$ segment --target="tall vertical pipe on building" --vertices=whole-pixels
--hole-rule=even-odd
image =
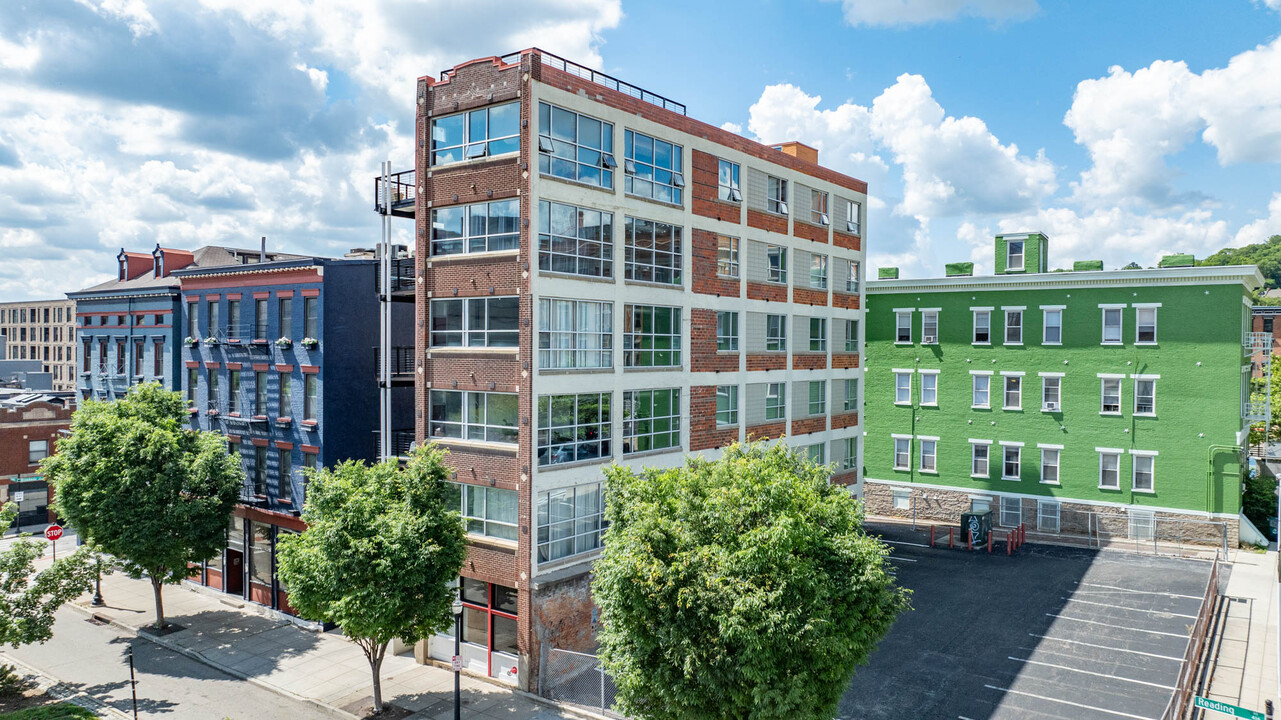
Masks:
[[[259,258],[259,262],[262,263],[266,262],[266,237],[261,235],[260,253]]]
[[[378,248],[379,270],[380,346],[378,371],[380,408],[379,449],[380,460],[394,455],[391,445],[391,358],[392,353],[391,322],[391,270],[392,260],[391,237],[390,190],[391,162],[387,160],[382,164],[379,205],[382,223],[380,244]]]

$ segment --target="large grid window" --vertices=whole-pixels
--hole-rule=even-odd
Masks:
[[[517,395],[504,393],[466,392],[446,390],[431,390],[430,395],[430,435],[434,438],[457,438],[485,442],[516,443],[518,438]]]
[[[765,416],[766,420],[781,420],[785,418],[786,396],[786,385],[783,383],[767,383],[765,399]]]
[[[738,425],[738,387],[733,385],[716,387],[716,421],[718,426],[725,426]]]
[[[467,484],[451,484],[457,493],[456,501],[460,510],[464,525],[468,533],[514,541],[517,539],[518,503],[517,493],[511,490]]]
[[[682,147],[632,130],[625,130],[625,193],[676,204],[683,204],[682,189],[685,184],[683,176]]]
[[[631,280],[676,285],[682,284],[682,227],[671,224],[637,218],[625,217],[625,278]]]
[[[1056,533],[1060,532],[1060,503],[1054,501],[1038,500],[1038,512],[1037,525],[1039,530],[1043,532]]]
[[[765,349],[768,351],[785,351],[787,346],[786,320],[786,316],[780,315],[766,315],[766,326]]]
[[[1016,527],[1022,523],[1022,502],[1020,498],[1016,497],[1012,497],[1002,496],[1000,500],[1000,514],[999,521],[1001,526],[1008,527]]]
[[[718,236],[717,274],[724,277],[738,278],[740,270],[739,249],[739,239],[726,236]]]
[[[612,353],[612,326],[613,314],[612,303],[605,302],[551,299],[540,299],[539,304],[539,366],[545,369],[609,368],[613,366]]]
[[[623,396],[623,453],[625,454],[679,447],[681,430],[680,392],[678,388],[667,389],[624,391]]]
[[[787,255],[787,249],[781,246],[770,245],[766,246],[767,278],[768,282],[783,283],[787,283],[788,268]]]
[[[613,188],[613,171],[616,165],[613,155],[613,127],[611,123],[545,103],[539,102],[539,169],[540,173],[606,188]]]
[[[808,386],[808,400],[807,409],[810,416],[826,414],[827,405],[827,382],[824,380],[809,381]]]
[[[827,255],[812,254],[811,257],[811,263],[808,282],[811,288],[827,290],[828,285],[829,274],[828,270],[829,264]]]
[[[716,338],[718,351],[735,351],[739,350],[738,313],[726,311],[717,311],[717,333]]]
[[[613,214],[556,202],[539,201],[539,270],[606,278],[613,277]]]
[[[624,311],[623,345],[625,367],[676,367],[681,365],[681,309],[677,307],[626,305]]]
[[[830,224],[830,218],[828,211],[829,193],[815,189],[811,189],[811,222],[825,226]]]
[[[459,299],[433,300],[430,305],[431,343],[433,347],[516,347],[518,343],[518,326],[519,298],[514,296]]]
[[[787,180],[772,176],[767,176],[767,184],[766,209],[771,212],[784,215],[788,214],[787,199],[788,201],[787,186]]]
[[[718,166],[718,199],[733,202],[741,202],[742,198],[740,182],[740,165],[723,159],[719,159]]]
[[[440,208],[432,211],[431,248],[432,255],[443,255],[519,249],[520,202],[518,198],[500,201]]]
[[[602,531],[608,526],[604,516],[603,485],[591,484],[539,493],[537,509],[538,541],[538,562],[547,562],[587,552],[602,547]]]
[[[826,352],[827,348],[827,319],[810,317],[809,320],[809,352]]]
[[[499,155],[519,150],[519,102],[511,102],[434,119],[431,125],[432,165],[437,166],[464,160]]]
[[[611,395],[607,393],[588,393],[573,395],[538,396],[538,438],[537,442],[538,464],[542,466],[610,457],[611,453]]]

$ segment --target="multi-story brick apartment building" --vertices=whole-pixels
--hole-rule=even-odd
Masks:
[[[36,301],[0,303],[0,335],[6,336],[6,358],[16,360],[40,360],[43,364],[43,371],[52,374],[54,391],[73,391],[76,385],[75,320],[75,303],[70,300],[42,300]]]
[[[293,613],[275,570],[275,543],[282,534],[302,531],[305,526],[299,517],[306,492],[301,469],[335,465],[347,459],[377,460],[378,399],[375,355],[378,343],[376,260],[296,257],[263,263],[189,267],[175,272],[181,296],[181,387],[189,400],[192,428],[223,433],[245,469],[246,486],[231,519],[226,550],[193,571],[193,581],[287,613]],[[411,336],[412,318],[407,312],[399,322],[405,337]],[[401,423],[412,426],[412,406],[407,403]],[[401,375],[411,375],[411,367],[399,367]]]
[[[159,382],[169,390],[181,390],[179,345],[182,339],[181,314],[179,280],[173,273],[182,268],[237,265],[296,258],[301,256],[266,252],[265,239],[261,250],[248,250],[217,246],[204,246],[193,251],[157,247],[149,253],[122,251],[117,255],[117,278],[67,295],[76,303],[78,390],[85,399],[109,400],[123,396],[131,385],[143,382]]]
[[[447,446],[471,543],[459,590],[465,607],[463,656],[470,670],[536,688],[539,669],[552,648],[588,650],[594,647],[589,572],[601,545],[603,468],[612,461],[632,468],[676,466],[690,453],[714,454],[734,440],[775,437],[837,467],[833,480],[857,491],[861,436],[861,276],[865,183],[818,165],[817,151],[795,142],[768,147],[686,116],[684,106],[536,49],[502,57],[479,58],[418,82],[417,168],[396,178],[393,204],[417,223],[417,437]],[[452,637],[425,641],[419,652],[439,658],[453,655]]]
[[[1236,541],[1241,497],[1241,469],[1248,424],[1258,414],[1249,400],[1251,291],[1263,282],[1256,267],[1160,267],[1156,269],[1103,271],[1098,264],[1079,263],[1078,272],[1047,272],[1048,239],[1040,233],[998,235],[995,245],[995,276],[973,277],[964,269],[943,278],[878,280],[868,283],[867,350],[867,425],[864,495],[870,513],[954,521],[962,511],[992,509],[995,525],[1025,524],[1035,532],[1143,539],[1196,539]]]
[[[12,500],[19,506],[19,515],[15,523],[18,527],[49,523],[49,489],[40,470],[40,462],[55,451],[55,442],[60,432],[69,429],[72,415],[75,409],[75,398],[69,393],[38,393],[0,389],[0,505]],[[0,533],[7,529],[0,526]]]

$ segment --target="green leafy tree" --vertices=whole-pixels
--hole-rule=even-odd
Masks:
[[[42,540],[29,539],[24,536],[0,553],[0,645],[18,646],[33,643],[42,643],[51,638],[55,612],[60,606],[82,594],[92,583],[95,573],[95,554],[92,546],[84,545],[70,555],[54,561],[50,567],[37,573],[34,562],[43,556],[48,543]],[[17,515],[17,505],[8,502],[0,510],[0,528],[8,528]]]
[[[239,461],[228,454],[224,436],[183,427],[188,418],[184,396],[151,383],[132,387],[127,396],[112,402],[86,401],[73,416],[70,436],[58,440],[57,452],[41,464],[46,476],[56,487],[55,510],[83,536],[117,559],[121,569],[134,578],[148,577],[153,587],[157,628],[165,627],[162,585],[178,583],[189,574],[188,564],[210,559],[225,547],[228,520],[245,480]]]
[[[1243,481],[1242,513],[1267,537],[1273,540],[1277,539],[1269,520],[1277,517],[1278,507],[1277,489],[1278,483],[1275,477],[1256,472],[1252,475],[1246,474]]]
[[[373,466],[351,461],[318,471],[308,471],[309,485],[302,517],[309,525],[303,533],[282,538],[278,545],[278,574],[289,590],[289,603],[305,618],[339,624],[347,638],[362,649],[372,669],[374,712],[382,710],[380,670],[389,642],[397,637],[410,644],[450,626],[454,586],[465,557],[465,536],[454,491],[447,481],[450,472],[443,464],[445,450],[431,446],[416,450],[403,469],[392,459]]]
[[[1251,399],[1256,402],[1263,401],[1265,392],[1270,393],[1271,406],[1274,417],[1281,412],[1281,366],[1271,376],[1270,384],[1266,389],[1262,378],[1251,378],[1250,383]],[[1281,424],[1271,424],[1259,422],[1252,425],[1250,429],[1248,443],[1253,446],[1261,445],[1265,442],[1274,442],[1281,441]]]
[[[758,444],[729,446],[718,461],[690,456],[682,468],[645,470],[638,474],[616,465],[606,469],[609,525],[602,555],[594,565],[593,595],[601,610],[600,651],[603,666],[617,681],[620,710],[634,717],[665,720],[808,718],[829,720],[851,677],[908,604],[909,592],[896,587],[886,565],[887,547],[864,533],[862,507],[848,492],[827,482],[831,470],[783,447]]]
[[[1267,242],[1252,244],[1237,248],[1225,248],[1196,263],[1201,266],[1246,265],[1257,265],[1265,280],[1265,284],[1256,295],[1255,300],[1256,304],[1275,305],[1281,304],[1281,300],[1261,296],[1262,291],[1272,288],[1281,287],[1281,235],[1272,235]]]

